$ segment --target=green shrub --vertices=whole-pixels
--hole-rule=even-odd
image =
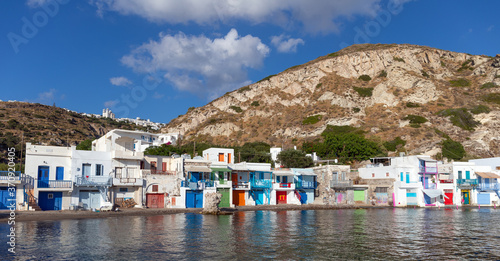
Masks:
[[[481,87],[481,89],[485,89],[494,88],[498,86],[496,84],[492,82],[490,82],[483,84]]]
[[[430,76],[428,73],[422,70],[421,73],[422,71],[422,76],[426,77],[427,78],[431,77]]]
[[[492,110],[490,108],[484,105],[479,105],[475,107],[470,110],[470,112],[474,114],[488,113]]]
[[[500,104],[500,93],[489,93],[491,94],[484,95],[482,98],[484,101],[492,103]]]
[[[360,108],[356,107],[352,108],[352,110],[355,114],[356,113],[360,112]]]
[[[239,91],[236,92],[241,93],[251,90],[249,89],[252,89],[248,86],[244,86],[246,87],[243,87],[237,90]]]
[[[384,70],[383,70],[379,73],[378,77],[387,77],[387,72]]]
[[[230,106],[230,109],[234,110],[235,112],[240,113],[244,111],[238,106]]]
[[[359,80],[367,81],[370,81],[371,79],[372,78],[368,75],[365,74],[358,77]]]
[[[463,62],[461,66],[457,71],[460,72],[466,70],[473,70],[473,67],[469,66],[469,65],[472,61],[470,60],[466,60],[468,61]]]
[[[396,137],[394,140],[390,141],[388,141],[383,144],[385,148],[389,151],[396,151],[398,148],[398,145],[400,145],[399,147],[403,147],[406,145],[406,141],[401,139],[400,137]]]
[[[494,75],[496,76],[493,78],[497,79],[495,78],[500,78],[500,75]]]
[[[394,55],[393,60],[396,61],[405,63],[405,60],[402,58],[395,56]]]
[[[406,103],[406,107],[411,108],[421,107],[422,106],[418,103],[408,102]]]
[[[466,79],[462,78],[460,78],[456,80],[451,80],[449,81],[452,87],[465,87],[470,86],[470,82]]]
[[[463,108],[456,108],[454,109],[448,109],[438,112],[438,115],[450,117],[450,122],[451,120],[452,124],[465,130],[470,130],[468,131],[474,130],[475,127],[479,125],[479,122],[478,122],[474,120],[472,115],[469,113],[467,109]]]
[[[440,61],[440,63],[442,67],[446,67],[446,64],[442,61]]]
[[[450,137],[445,133],[436,128],[434,128],[434,129],[436,133],[437,134],[442,137],[446,139],[450,139]]]
[[[322,85],[322,83],[318,83],[316,86],[316,88],[320,88]]]
[[[194,110],[196,108],[194,107],[189,107],[187,112],[190,112]]]
[[[442,142],[442,155],[447,158],[449,159],[458,160],[462,159],[465,155],[465,150],[461,143],[457,142],[450,139],[447,139]]]
[[[418,128],[422,126],[420,124],[427,122],[428,120],[424,117],[416,115],[408,115],[402,120],[409,120],[410,122],[410,126],[414,128]]]
[[[310,116],[304,119],[302,123],[303,125],[307,125],[314,124],[318,122],[322,119],[322,115],[312,115],[314,116]]]
[[[251,106],[255,106],[256,107],[260,105],[259,102],[260,101],[253,101],[251,104]]]
[[[331,53],[326,56],[330,57],[335,57],[339,56],[339,54],[335,52],[333,53]]]
[[[271,75],[270,75],[258,81],[257,83],[268,80],[272,77],[277,75],[275,74]]]
[[[367,88],[357,87],[353,87],[354,90],[362,97],[371,97],[373,93],[373,88]]]

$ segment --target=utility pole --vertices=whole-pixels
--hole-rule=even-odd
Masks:
[[[196,141],[194,141],[193,155],[193,159],[196,155]]]
[[[239,150],[238,155],[238,161],[240,164],[241,160],[241,153]]]
[[[22,140],[21,144],[20,159],[20,173],[22,173],[22,165],[23,159],[24,139],[24,131],[22,131]]]

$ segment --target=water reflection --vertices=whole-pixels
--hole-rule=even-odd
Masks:
[[[239,212],[229,216],[205,216],[197,214],[182,214],[141,217],[118,217],[99,219],[30,222],[20,222],[16,224],[17,259],[23,260],[38,259],[61,260],[164,260],[237,259],[241,260],[264,259],[338,259],[342,260],[363,259],[378,260],[411,259],[500,259],[500,251],[497,246],[500,242],[500,211],[491,208],[473,209],[450,209],[369,209],[278,211]],[[0,224],[0,233],[8,235],[9,224]],[[9,256],[5,247],[0,250],[2,257]],[[6,246],[6,237],[1,237],[0,244]]]

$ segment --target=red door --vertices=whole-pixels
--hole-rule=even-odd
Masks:
[[[444,200],[445,205],[453,205],[453,190],[449,190],[445,189],[444,192],[445,197]]]
[[[147,202],[147,206],[150,208],[164,208],[164,198],[163,194],[147,194],[146,197]]]
[[[277,204],[287,204],[287,191],[278,191],[276,192],[277,200]]]

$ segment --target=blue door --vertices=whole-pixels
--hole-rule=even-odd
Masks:
[[[39,166],[38,169],[38,187],[41,188],[48,188],[49,186],[48,182],[49,180],[49,167],[47,166]]]
[[[64,167],[56,167],[56,180],[63,180],[64,178]]]
[[[477,194],[477,204],[480,205],[489,205],[491,204],[490,197],[490,193],[481,193]]]
[[[299,192],[300,198],[301,205],[302,204],[307,204],[307,198],[308,200],[307,193],[305,192]]]
[[[470,171],[466,171],[466,179],[470,179]]]
[[[263,205],[264,203],[264,191],[258,190],[254,192],[256,197],[256,205]]]
[[[203,192],[201,191],[186,191],[186,208],[202,208],[203,206]]]
[[[406,183],[410,183],[410,174],[408,173],[406,173]]]
[[[12,201],[15,197],[15,193],[13,194],[14,198],[9,195],[8,187],[3,187],[1,188],[0,189],[0,210],[4,210],[9,208],[7,207],[12,203],[17,203],[14,201]],[[11,199],[11,200],[10,202],[9,199]]]
[[[46,210],[61,210],[62,208],[62,192],[39,192],[39,199],[38,203],[41,209],[45,211]]]

